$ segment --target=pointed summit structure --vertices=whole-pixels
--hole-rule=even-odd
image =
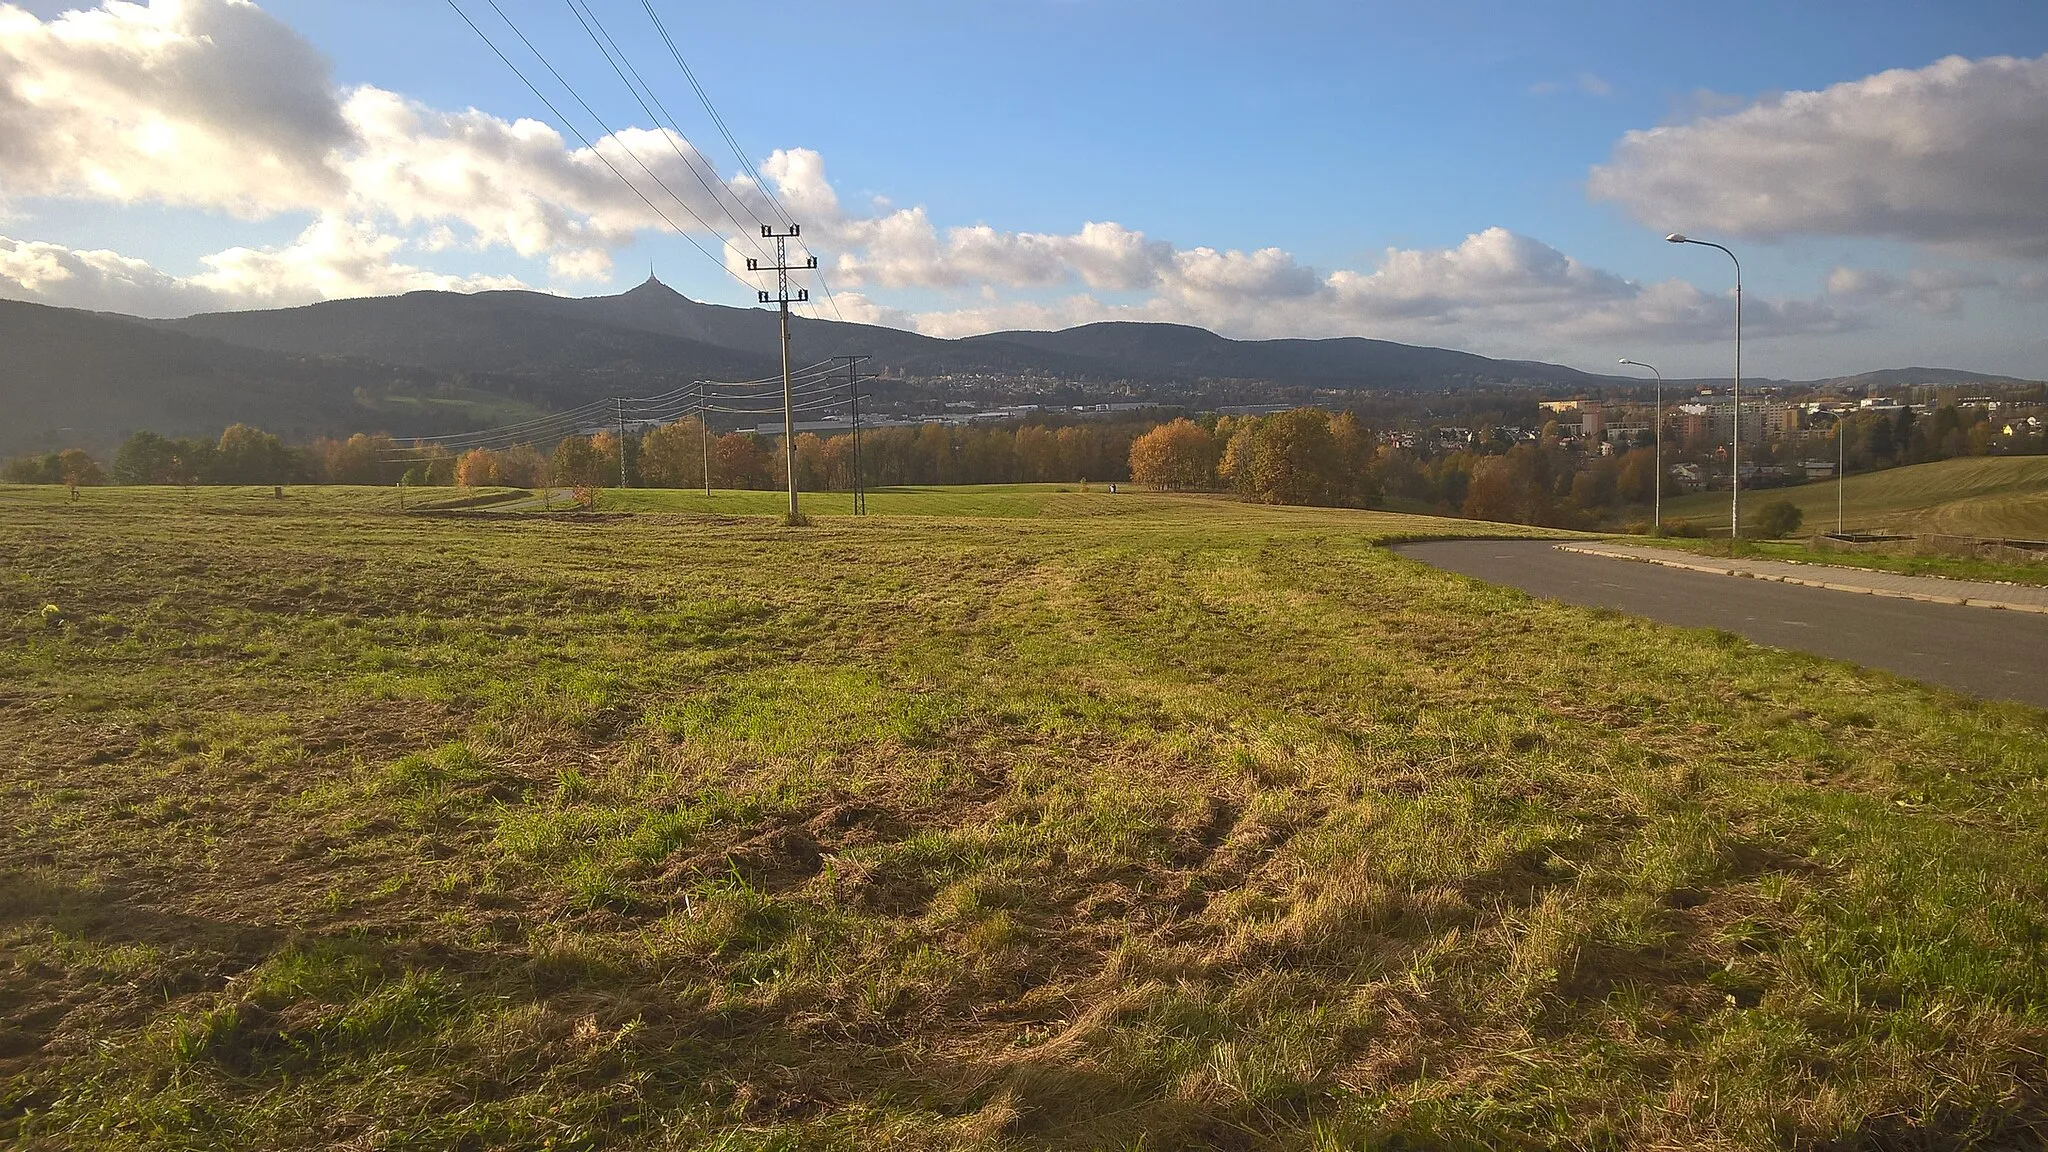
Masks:
[[[688,302],[688,298],[658,279],[651,268],[647,279],[641,284],[623,294],[621,298],[642,299],[663,299]]]

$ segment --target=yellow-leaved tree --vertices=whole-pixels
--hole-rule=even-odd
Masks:
[[[1168,491],[1197,490],[1212,487],[1216,481],[1217,444],[1207,429],[1187,418],[1179,418],[1155,428],[1134,440],[1130,448],[1129,465],[1132,478],[1137,482]]]

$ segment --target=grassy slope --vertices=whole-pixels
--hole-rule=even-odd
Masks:
[[[1846,523],[1852,529],[1954,534],[1981,537],[2048,538],[2048,456],[1963,458],[1851,476],[1845,481]],[[1745,520],[1750,502],[1789,499],[1805,513],[1807,528],[1832,530],[1836,517],[1836,484],[1824,482],[1785,489],[1758,490],[1745,496]],[[1727,525],[1728,495],[1708,492],[1665,501],[1665,516]]]
[[[1064,517],[1168,511],[1185,507],[1185,498],[1125,491],[1111,497],[1105,484],[1093,486],[1038,484],[937,487],[885,487],[868,492],[868,513],[878,516],[1012,517]],[[787,510],[787,494],[781,491],[717,490],[707,499],[701,489],[633,489],[607,491],[599,498],[601,510],[728,515],[774,515]],[[851,493],[803,493],[800,501],[806,515],[841,516],[852,514]]]
[[[1941,555],[1902,555],[1829,551],[1790,541],[1743,541],[1738,543],[1741,556],[1953,579],[2036,585],[2048,585],[2048,563],[2007,563]],[[1732,544],[1727,538],[1707,539],[1632,537],[1630,543],[1659,547],[1720,558],[1728,558]]]
[[[0,1143],[23,1147],[1138,1148],[1937,1146],[2038,1135],[2047,1119],[2048,718],[1710,634],[1540,603],[1391,557],[1372,537],[1491,528],[1382,515],[1090,499],[1038,518],[833,520],[793,533],[755,522],[426,520],[385,514],[388,493],[93,492],[77,507],[20,490],[0,492],[0,1053]]]

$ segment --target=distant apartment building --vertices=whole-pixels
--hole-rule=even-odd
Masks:
[[[1709,404],[1682,404],[1670,418],[1668,430],[1674,433],[1684,443],[1706,442],[1712,429]]]
[[[1731,401],[1718,401],[1682,404],[1671,419],[1672,431],[1685,440],[1718,443],[1730,440],[1736,424],[1736,405]],[[1753,441],[1776,440],[1797,435],[1802,427],[1800,406],[1776,401],[1760,401],[1742,404],[1740,410],[1742,439]]]

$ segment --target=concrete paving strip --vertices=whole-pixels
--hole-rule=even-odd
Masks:
[[[2048,587],[1906,575],[1872,570],[1796,563],[1763,559],[1722,559],[1635,545],[1570,543],[1555,546],[1561,551],[1641,562],[1682,570],[1806,586],[1866,595],[2004,610],[2048,614]]]

